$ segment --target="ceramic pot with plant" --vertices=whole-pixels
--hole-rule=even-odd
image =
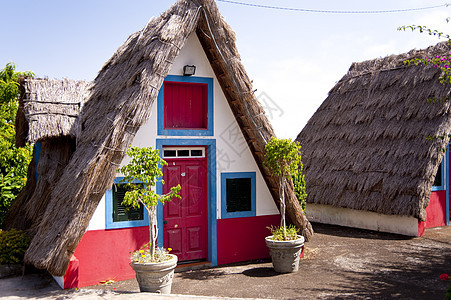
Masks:
[[[168,250],[156,248],[156,240],[158,232],[157,219],[157,207],[158,203],[164,204],[166,201],[170,201],[173,197],[182,198],[179,194],[181,188],[180,185],[171,188],[169,193],[162,195],[158,195],[154,190],[158,178],[164,176],[160,167],[168,164],[160,158],[158,150],[154,150],[150,147],[132,147],[127,150],[127,154],[131,160],[129,163],[118,170],[124,177],[120,183],[124,184],[128,190],[125,195],[122,204],[138,208],[140,204],[146,209],[149,219],[149,242],[147,246],[135,251],[131,255],[131,260],[130,265],[135,270],[138,283],[142,292],[155,292],[167,294],[171,293],[171,287],[174,270],[177,264],[177,256],[170,254]]]
[[[286,210],[285,197],[286,183],[291,180],[293,176],[297,176],[299,172],[298,166],[301,160],[300,151],[300,146],[288,139],[279,139],[272,137],[270,142],[265,147],[265,155],[264,166],[267,167],[271,174],[277,177],[279,181],[280,211],[281,215],[281,222],[280,226],[270,228],[272,235],[265,238],[265,242],[269,249],[275,271],[282,273],[294,272],[298,271],[299,261],[304,243],[304,237],[298,234],[298,229],[293,226],[287,228],[285,212]]]

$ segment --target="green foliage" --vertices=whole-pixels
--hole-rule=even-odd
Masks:
[[[292,176],[293,183],[294,187],[294,191],[301,207],[305,213],[307,194],[305,184],[305,176],[302,171],[303,171],[303,166],[302,162],[300,162],[299,167],[299,172],[296,174]]]
[[[402,26],[398,27],[398,30],[401,31],[405,31],[411,29],[409,30],[414,31],[418,30],[421,33],[427,33],[428,35],[435,36],[439,38],[445,38],[449,40],[451,39],[451,36],[442,32],[437,31],[439,30],[434,30],[427,27],[428,26],[414,25],[410,25],[406,26]],[[449,22],[449,18],[447,18],[446,21]]]
[[[27,167],[32,157],[32,149],[30,144],[23,148],[19,148],[15,146],[15,119],[18,108],[19,85],[18,81],[20,76],[33,76],[32,72],[16,72],[14,64],[8,63],[4,69],[0,70],[0,225],[2,224],[7,211],[12,202],[20,191],[26,185]]]
[[[451,300],[451,286],[448,286],[447,291],[446,289],[445,299],[447,300]]]
[[[132,252],[130,258],[131,261],[137,263],[147,263],[152,262],[157,263],[165,261],[170,259],[170,255],[168,257],[169,251],[163,248],[157,248],[152,258],[152,256],[150,252],[149,246],[150,245],[146,244],[137,251]]]
[[[12,229],[7,231],[2,231],[0,228],[0,265],[9,264],[13,264],[22,263],[25,252],[28,248],[29,240],[28,236],[22,231],[16,229]]]
[[[270,231],[273,237],[273,240],[282,241],[292,240],[296,240],[298,237],[299,228],[298,230],[294,225],[289,225],[286,229],[286,238],[284,238],[284,232],[283,227],[279,226],[275,227],[273,226],[267,227]]]
[[[451,53],[447,55],[438,56],[423,58],[417,58],[410,60],[405,60],[403,64],[411,65],[409,64],[420,65],[432,65],[438,68],[442,71],[442,75],[439,77],[439,81],[443,84],[447,83],[451,83]],[[408,26],[402,26],[398,27],[398,31],[405,31],[409,29],[412,31],[418,31],[421,33],[427,33],[428,35],[435,36],[439,38],[445,38],[448,40],[448,44],[451,44],[451,35],[435,30],[431,29],[426,26],[416,25],[410,25]],[[432,103],[441,102],[446,102],[448,99],[438,99],[434,97],[428,98],[428,102]],[[450,18],[447,18],[445,22],[449,22]]]
[[[265,145],[265,159],[264,164],[270,171],[272,175],[277,176],[282,175],[283,177],[296,175],[299,171],[298,166],[301,160],[300,151],[301,146],[298,145],[290,139],[278,139],[274,137],[271,137],[271,141]]]
[[[446,55],[432,57],[422,58],[417,58],[410,60],[405,60],[403,64],[411,65],[409,64],[420,65],[432,65],[437,68],[441,69],[442,73],[439,78],[440,83],[444,84],[451,83],[451,54]],[[432,97],[428,99],[428,103],[438,103],[442,102],[442,103],[447,101],[447,99],[437,99],[436,97]]]
[[[157,179],[163,176],[162,170],[158,167],[168,165],[164,160],[160,158],[158,150],[154,150],[150,147],[147,148],[131,147],[127,150],[127,155],[131,158],[131,162],[118,170],[125,175],[121,182],[125,184],[129,190],[126,193],[123,202],[124,205],[129,205],[138,208],[141,202],[148,210],[156,206],[160,201],[163,205],[166,201],[170,201],[174,197],[180,198],[179,192],[181,188],[180,185],[171,188],[171,192],[165,195],[159,195],[151,188],[156,186]],[[142,183],[143,184],[132,184],[137,182]]]

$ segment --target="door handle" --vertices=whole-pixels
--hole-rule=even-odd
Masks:
[[[167,224],[167,220],[164,220],[163,223],[165,226]]]

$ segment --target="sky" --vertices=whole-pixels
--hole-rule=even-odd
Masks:
[[[327,96],[330,89],[345,75],[352,63],[407,52],[414,48],[422,49],[441,41],[437,38],[416,32],[396,30],[401,25],[423,25],[451,34],[451,23],[446,23],[446,18],[451,16],[451,6],[445,6],[446,2],[437,0],[381,0],[375,1],[359,0],[349,1],[318,0],[314,1],[300,0],[235,0],[243,3],[299,9],[319,10],[328,12],[311,12],[263,8],[217,1],[220,12],[235,32],[242,63],[253,82],[256,95],[264,107],[278,137],[294,139]],[[37,77],[64,78],[92,81],[103,65],[125,41],[129,35],[142,29],[152,17],[157,17],[171,6],[176,0],[64,0],[0,0],[0,9],[2,20],[0,30],[0,69],[10,62],[15,62],[17,71],[33,71]],[[442,6],[438,8],[399,12],[371,13],[358,13],[364,11],[386,11],[416,9],[431,6]],[[351,11],[355,13],[331,13],[330,11]]]

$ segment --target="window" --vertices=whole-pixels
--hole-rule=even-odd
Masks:
[[[255,182],[256,174],[255,172],[240,172],[238,173],[222,173],[221,176],[221,214],[222,218],[248,217],[256,215],[256,186]]]
[[[158,120],[157,122],[159,135],[196,136],[213,136],[213,79],[211,78],[168,75],[165,79],[162,87],[159,92],[157,106],[158,104]]]
[[[444,178],[444,168],[445,158],[444,158],[441,163],[437,171],[437,173],[435,177],[432,189],[434,191],[440,190],[444,190],[445,189]]]
[[[130,227],[147,226],[148,224],[148,215],[144,211],[143,207],[136,209],[131,207],[129,208],[121,204],[125,195],[126,190],[125,186],[118,184],[123,177],[117,177],[114,181],[112,188],[107,191],[105,195],[106,209],[106,229],[126,228]]]
[[[196,83],[172,82],[168,81],[163,84],[164,92],[164,129],[208,129],[208,84]]]
[[[143,220],[143,208],[141,204],[138,208],[131,207],[133,206],[128,207],[122,204],[124,198],[127,191],[126,187],[122,185],[118,184],[114,184],[112,188],[113,198],[113,222],[134,221],[139,220]]]
[[[197,157],[195,158],[205,157],[205,147],[181,147],[183,148],[177,147],[164,147],[163,150],[163,157],[164,159],[177,158],[182,158]]]

